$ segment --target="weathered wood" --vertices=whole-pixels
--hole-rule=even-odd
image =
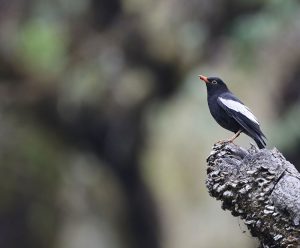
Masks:
[[[279,151],[275,148],[271,150],[265,149],[259,150],[253,146],[248,151],[231,143],[224,144],[215,144],[211,153],[207,160],[208,165],[206,185],[211,196],[222,201],[222,208],[225,210],[230,210],[233,216],[238,216],[243,219],[249,230],[252,236],[258,238],[262,247],[300,247],[300,174],[291,163],[287,161]]]

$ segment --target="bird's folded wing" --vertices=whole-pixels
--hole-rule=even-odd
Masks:
[[[259,139],[264,145],[266,143],[262,137],[266,138],[265,137],[265,136],[260,129],[259,123],[256,118],[247,107],[236,98],[232,95],[230,95],[230,96],[226,98],[221,96],[217,99],[218,104],[223,108],[228,115],[236,120],[251,137]]]
[[[259,123],[257,119],[250,110],[249,108],[242,103],[237,99],[234,99],[224,98],[220,96],[217,100],[218,104],[231,116],[233,117],[236,113],[238,113],[244,117],[248,119],[252,122],[258,125],[259,125]]]

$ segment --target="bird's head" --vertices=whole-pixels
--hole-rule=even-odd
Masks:
[[[226,85],[220,78],[216,77],[208,77],[201,75],[199,75],[199,78],[203,81],[205,82],[208,91],[228,91],[228,89]]]

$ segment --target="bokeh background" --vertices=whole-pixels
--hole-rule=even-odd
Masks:
[[[197,79],[198,74],[221,77],[229,86],[256,114],[268,139],[268,148],[276,146],[295,166],[300,164],[300,1],[262,0],[78,0],[0,0],[0,247],[12,248],[175,248],[258,247],[257,242],[247,233],[242,221],[221,210],[220,203],[209,197],[205,187],[206,159],[215,141],[229,137],[231,134],[218,126],[210,115],[207,106],[205,85]],[[249,148],[251,140],[243,134],[236,142]]]

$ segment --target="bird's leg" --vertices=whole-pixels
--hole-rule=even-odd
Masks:
[[[228,143],[226,142],[231,143],[232,142],[241,134],[242,130],[238,130],[240,131],[236,132],[232,138],[225,140],[221,140],[216,143],[222,143],[220,144],[224,143]]]
[[[235,134],[232,138],[231,137],[228,141],[228,142],[232,142],[240,135],[242,131],[240,130],[236,133]]]

